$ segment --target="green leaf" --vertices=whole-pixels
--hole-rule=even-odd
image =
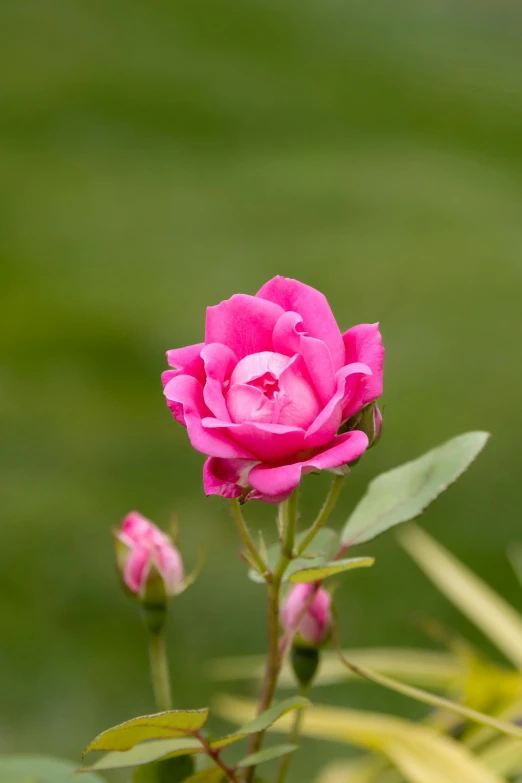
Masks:
[[[288,581],[290,576],[295,572],[311,566],[318,567],[326,564],[337,554],[339,536],[337,532],[328,528],[322,528],[300,558],[293,559],[289,564],[283,576],[283,582]],[[267,562],[270,569],[274,571],[280,556],[281,547],[278,543],[269,547],[267,554]],[[260,584],[265,584],[265,579],[257,570],[251,569],[248,575],[251,580]],[[307,532],[303,532],[296,537],[296,548],[303,539]]]
[[[183,755],[154,763],[145,765],[140,767],[134,772],[133,783],[181,783],[194,772],[194,761],[191,755]]]
[[[275,704],[269,709],[233,733],[211,743],[212,748],[218,749],[237,741],[257,732],[264,731],[288,712],[309,706],[311,703],[308,699],[299,696],[289,698],[281,702]]]
[[[200,771],[183,781],[183,783],[220,783],[224,776],[224,773],[222,769],[218,767],[211,767]]]
[[[0,783],[71,783],[71,777],[77,769],[74,763],[50,757],[33,754],[20,755],[0,755]],[[84,777],[85,783],[104,783],[100,776],[91,773]]]
[[[455,438],[415,460],[405,464],[379,476],[371,482],[365,495],[359,503],[348,520],[341,536],[343,545],[347,547],[362,543],[372,539],[394,526],[417,517],[452,483],[466,470],[487,442],[490,434],[483,432],[471,432]]]
[[[309,557],[323,556],[329,560],[335,556],[339,548],[339,533],[331,528],[323,527],[319,531],[306,549],[305,554]],[[296,536],[296,549],[300,544],[304,539],[308,531],[304,531]]]
[[[522,616],[479,577],[471,571],[443,547],[418,527],[413,526],[400,534],[399,541],[404,548],[440,590],[444,594],[487,635],[517,668],[522,669]]]
[[[205,724],[209,713],[208,709],[201,710],[169,711],[135,718],[104,731],[93,740],[84,751],[83,756],[92,751],[123,751],[128,750],[144,740],[180,737],[198,730]]]
[[[183,738],[154,740],[139,744],[127,751],[115,751],[107,753],[90,766],[76,771],[82,773],[87,773],[93,770],[97,771],[140,766],[164,759],[187,754],[203,753],[203,749],[198,739],[190,737]]]
[[[372,567],[375,561],[373,557],[360,557],[335,561],[314,567],[309,566],[290,575],[289,581],[293,583],[306,583],[315,582],[340,573],[350,570],[363,567]]]
[[[298,746],[290,744],[282,744],[273,746],[247,756],[236,765],[239,767],[244,767],[253,766],[276,759],[294,752]]]

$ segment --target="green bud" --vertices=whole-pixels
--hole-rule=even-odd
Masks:
[[[166,623],[167,615],[168,597],[165,588],[165,582],[154,560],[153,559],[148,571],[147,576],[139,593],[139,598],[145,622],[149,630],[154,634],[158,634],[162,632]]]
[[[297,680],[304,688],[310,685],[317,671],[320,659],[320,652],[317,648],[301,645],[294,643],[291,649],[291,653],[290,657],[293,670]]]

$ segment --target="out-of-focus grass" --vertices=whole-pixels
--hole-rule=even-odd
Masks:
[[[384,439],[354,472],[335,518],[340,522],[372,476],[467,428],[490,429],[496,437],[470,474],[429,512],[429,527],[506,596],[515,596],[516,584],[501,566],[506,542],[518,535],[522,367],[520,362],[522,122],[521,9],[508,2],[471,4],[298,2],[74,2],[7,0],[0,7],[0,127],[1,398],[0,658],[0,750],[48,750],[76,757],[81,747],[102,728],[151,708],[144,639],[132,606],[119,593],[113,570],[109,529],[133,506],[162,524],[177,510],[189,563],[202,540],[209,552],[203,577],[176,605],[170,634],[176,703],[195,708],[208,700],[210,685],[196,675],[206,660],[219,655],[260,652],[265,639],[262,589],[246,583],[224,502],[203,497],[200,480],[201,461],[164,406],[159,383],[165,349],[202,339],[204,307],[238,291],[253,292],[275,273],[301,278],[326,292],[342,327],[380,319],[387,347]],[[367,645],[417,642],[419,617],[430,612],[449,624],[463,621],[433,592],[388,536],[370,548],[379,558],[372,572],[349,575],[338,595],[345,643]],[[388,696],[346,684],[337,691],[338,703],[395,708]],[[329,753],[316,747],[296,759],[293,779],[306,782]],[[328,484],[325,476],[308,478],[303,493],[303,517],[310,518]],[[269,507],[246,509],[269,533],[274,529]]]

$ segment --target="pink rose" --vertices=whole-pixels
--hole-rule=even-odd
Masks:
[[[205,339],[203,343],[167,352],[168,364],[174,368],[163,373],[164,394],[175,419],[186,427],[193,447],[209,457],[204,468],[205,493],[231,497],[246,496],[276,503],[288,497],[300,481],[302,475],[316,470],[341,468],[359,457],[368,446],[368,437],[361,431],[351,431],[337,435],[339,428],[361,408],[381,395],[384,352],[378,325],[361,324],[350,329],[342,335],[326,299],[320,292],[296,280],[275,276],[254,296],[238,294],[207,310]]]
[[[166,594],[170,596],[175,595],[182,588],[184,578],[182,561],[179,553],[169,537],[165,534],[151,522],[136,512],[130,512],[123,521],[121,528],[117,533],[118,541],[127,548],[121,564],[122,568],[122,578],[129,589],[134,593],[138,593],[144,588],[151,565],[155,564],[163,579]]]
[[[287,598],[282,611],[282,624],[286,631],[297,632],[298,637],[307,644],[311,646],[319,646],[325,639],[331,626],[331,595],[322,587],[318,588],[312,600],[311,599],[315,589],[315,584],[297,584],[291,590]],[[306,608],[309,601],[310,605]]]

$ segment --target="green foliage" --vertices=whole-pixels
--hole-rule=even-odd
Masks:
[[[374,712],[323,706],[311,706],[308,710],[302,733],[307,736],[343,743],[380,752],[390,760],[410,783],[505,783],[502,779],[475,757],[471,751],[450,737],[442,735],[429,726]],[[229,720],[236,721],[243,720],[256,707],[251,701],[223,695],[217,705],[220,713]],[[286,718],[271,727],[274,731],[287,733],[290,723]]]
[[[134,772],[133,783],[181,783],[194,773],[194,762],[192,757],[188,755],[183,755],[140,767]]]
[[[208,710],[196,710],[194,711],[171,711],[137,718],[103,732],[88,746],[84,754],[94,750],[111,750],[87,770],[104,770],[139,766],[170,758],[203,752],[203,748],[197,737],[183,736],[201,729],[208,717]],[[221,749],[259,731],[264,731],[286,713],[310,705],[309,701],[302,697],[292,697],[276,704],[234,733],[210,742],[212,749]],[[174,737],[171,739],[159,739],[159,737]]]
[[[303,696],[292,697],[277,703],[230,735],[221,739],[213,741],[211,744],[213,748],[220,748],[244,738],[250,735],[267,729],[271,726],[287,713],[296,709],[300,709],[310,705],[310,701]]]
[[[101,733],[86,747],[83,756],[92,751],[123,751],[131,749],[137,744],[145,740],[181,737],[198,730],[205,724],[209,713],[208,709],[182,711],[178,710],[164,712],[132,719]]]
[[[293,583],[310,583],[325,579],[331,576],[339,574],[349,570],[365,567],[372,567],[375,561],[373,557],[361,557],[357,558],[345,559],[331,562],[324,565],[309,566],[289,574],[289,581]]]
[[[293,574],[308,567],[314,567],[318,568],[327,565],[330,559],[334,557],[338,549],[339,535],[336,531],[328,528],[322,528],[300,558],[293,559],[289,564],[283,576],[283,581],[287,582]],[[267,556],[267,562],[272,571],[275,567],[280,556],[281,548],[280,542],[268,547]],[[265,580],[256,570],[250,569],[249,578],[256,583],[264,584]],[[304,538],[306,531],[296,536],[296,548]]]
[[[90,772],[90,770],[106,770],[140,766],[168,758],[190,754],[195,754],[203,752],[201,744],[196,738],[188,737],[177,739],[152,740],[135,745],[132,749],[125,751],[111,751],[93,763],[91,767],[79,770],[79,772]]]
[[[482,629],[512,663],[522,670],[522,616],[479,577],[473,573],[442,546],[417,526],[401,532],[399,539],[401,544],[427,575],[447,597],[461,609],[478,627]]]
[[[0,755],[0,783],[71,783],[71,777],[76,770],[76,765],[70,762],[45,756],[27,754],[29,755]],[[92,772],[83,777],[83,783],[103,783],[102,778]]]
[[[281,744],[268,747],[256,753],[250,754],[238,762],[237,766],[240,767],[256,766],[259,764],[266,762],[271,761],[294,752],[297,750],[298,745],[286,744]]]
[[[417,517],[452,483],[466,470],[487,442],[489,435],[484,432],[471,432],[455,438],[428,452],[421,457],[380,475],[371,482],[365,495],[355,509],[345,525],[341,538],[344,546],[353,546],[370,540],[394,526]]]
[[[210,767],[196,773],[185,780],[184,783],[220,783],[224,776],[223,770],[218,767]]]

